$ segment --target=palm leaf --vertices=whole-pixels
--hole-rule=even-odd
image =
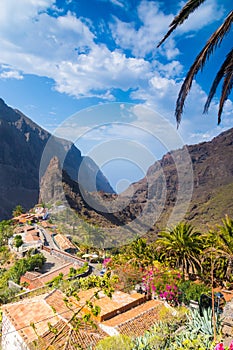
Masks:
[[[191,88],[193,79],[199,70],[203,68],[206,62],[209,57],[213,52],[216,47],[220,45],[224,37],[230,29],[231,25],[233,21],[233,11],[231,11],[227,17],[224,22],[211,36],[204,47],[198,55],[186,76],[186,77],[181,87],[176,104],[176,109],[175,114],[178,125],[179,125],[183,111],[184,105],[185,100]]]
[[[232,89],[233,83],[233,56],[232,54],[231,60],[226,68],[225,78],[224,79],[223,84],[221,97],[219,105],[218,118],[218,125],[221,121],[221,116],[224,104],[228,97]]]
[[[211,102],[215,94],[217,88],[220,82],[225,74],[226,71],[227,73],[230,69],[232,72],[233,60],[233,50],[231,50],[228,54],[225,60],[219,70],[216,76],[209,92],[207,100],[204,107],[204,112],[202,113],[207,113]]]
[[[181,10],[179,13],[173,20],[170,24],[169,26],[170,28],[169,30],[157,46],[158,47],[169,37],[172,32],[188,18],[190,14],[196,10],[205,0],[189,0]]]

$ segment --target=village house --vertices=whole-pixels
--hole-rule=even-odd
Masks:
[[[31,290],[45,286],[45,285],[56,277],[60,274],[62,274],[64,278],[67,278],[70,272],[71,267],[72,268],[77,270],[80,266],[74,263],[64,263],[63,265],[46,273],[40,273],[35,271],[31,272],[32,271],[28,271],[23,275],[21,276],[20,280],[20,284],[23,285],[23,284],[27,285],[27,289]]]
[[[19,252],[25,252],[30,249],[33,248],[38,249],[42,247],[44,240],[44,238],[42,234],[39,229],[32,225],[29,225],[25,224],[27,225],[17,227],[14,231],[14,235],[9,240],[9,245],[13,250],[14,248],[14,237],[17,235],[21,235],[23,242],[22,246],[19,248]]]
[[[24,213],[12,219],[15,224],[25,224],[28,222],[34,223],[39,221],[42,220],[46,220],[48,217],[48,210],[47,208],[37,207],[34,212],[30,212]]]
[[[77,252],[77,246],[76,248],[69,239],[64,235],[60,234],[56,234],[54,237],[54,240],[59,249],[60,249],[70,254],[76,254]]]
[[[2,329],[2,350],[33,350],[44,349],[51,340],[55,334],[50,331],[48,324],[58,330],[63,329],[62,337],[58,338],[56,343],[59,342],[59,348],[62,349],[68,348],[65,346],[71,342],[74,342],[69,349],[76,349],[75,344],[79,344],[85,348],[90,344],[96,345],[95,344],[106,335],[101,329],[95,329],[89,326],[83,328],[78,331],[74,331],[72,326],[68,322],[79,306],[73,301],[73,306],[69,305],[69,309],[63,300],[65,296],[62,292],[56,290],[36,297],[30,298],[11,304],[4,305],[2,308],[3,312]],[[64,347],[60,346],[64,343]]]
[[[75,350],[79,344],[83,349],[87,349],[90,345],[94,346],[103,338],[109,335],[123,334],[130,335],[141,335],[153,325],[158,318],[158,313],[163,304],[161,301],[151,300],[147,301],[143,295],[137,293],[129,294],[118,291],[114,292],[111,299],[103,293],[99,291],[99,298],[92,298],[97,289],[94,288],[90,290],[79,292],[79,301],[73,297],[69,297],[69,308],[64,300],[65,296],[61,291],[57,290],[36,297],[30,298],[11,304],[4,305],[2,308],[3,312],[2,333],[2,350],[40,350],[46,348],[52,341],[54,348]],[[84,312],[89,312],[86,305],[86,300],[91,299],[94,305],[100,306],[101,310],[99,315],[93,318],[96,324],[97,328],[84,324],[76,330],[72,325],[72,322],[69,322],[73,314],[82,308],[80,318]],[[55,337],[56,332],[60,335]],[[48,326],[49,321],[50,329]]]

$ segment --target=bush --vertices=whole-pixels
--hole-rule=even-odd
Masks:
[[[118,335],[116,336],[108,337],[103,339],[97,344],[96,349],[97,350],[122,350],[132,350],[133,348],[133,343],[130,337],[129,337],[125,335]]]
[[[198,301],[199,302],[201,294],[205,293],[205,294],[209,292],[211,290],[206,285],[202,283],[197,283],[199,284],[189,281],[184,281],[179,284],[179,288],[182,293],[181,298],[184,303],[189,304],[190,300]]]

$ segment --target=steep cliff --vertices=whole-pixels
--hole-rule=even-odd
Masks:
[[[55,156],[60,160],[64,168],[72,179],[77,179],[79,167],[85,158],[85,179],[83,186],[87,186],[87,190],[94,190],[95,188],[88,188],[89,184],[94,184],[97,189],[113,193],[113,191],[107,180],[93,161],[82,156],[80,151],[69,141],[53,137],[51,134],[40,127],[19,111],[6,105],[4,101],[0,98],[0,204],[0,220],[11,217],[12,209],[18,204],[22,205],[25,209],[29,209],[37,203],[39,198],[39,188],[40,176],[43,176],[51,160]],[[51,147],[46,147],[47,141]],[[45,147],[47,152],[44,153]]]

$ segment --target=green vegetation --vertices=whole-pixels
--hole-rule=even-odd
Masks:
[[[133,349],[133,343],[130,337],[129,337],[125,335],[116,335],[118,336],[107,337],[100,341],[97,346],[96,349],[97,350],[110,350],[108,349],[115,350],[123,349],[125,350],[129,350]]]
[[[213,350],[213,327],[211,314],[210,310],[206,311],[202,317],[200,315],[197,311],[190,311],[184,308],[177,308],[175,316],[173,311],[164,307],[160,313],[160,321],[157,321],[153,327],[142,336],[136,337],[129,337],[123,335],[105,338],[98,343],[96,348],[97,350],[112,349],[146,350],[155,350],[159,349],[164,350]],[[219,334],[221,323],[219,319],[216,320],[217,326],[217,331]]]
[[[179,223],[179,224],[166,231],[160,233],[157,241],[156,242],[158,249],[160,253],[160,258],[164,261],[168,262],[172,266],[176,268],[181,268],[183,279],[186,273],[188,276],[190,272],[195,273],[200,266],[200,262],[198,258],[202,249],[202,241],[200,233],[194,230],[194,229],[190,224],[184,223]]]
[[[0,247],[7,245],[8,241],[9,238],[12,237],[13,233],[13,228],[11,220],[4,220],[0,222]]]
[[[46,282],[46,285],[51,286],[53,288],[58,288],[61,284],[61,283],[63,280],[63,275],[64,277],[63,273],[59,273],[59,275],[55,277],[50,281]]]
[[[76,269],[72,267],[71,266],[70,271],[67,278],[64,278],[64,277],[63,273],[58,273],[60,274],[52,279],[52,280],[47,282],[46,285],[47,285],[53,288],[68,288],[66,287],[70,285],[69,284],[68,280],[76,279],[74,278],[88,271],[89,266],[87,262],[85,262],[83,266],[77,269]]]
[[[17,205],[13,211],[12,213],[13,217],[16,217],[24,213],[25,211],[21,205]]]
[[[182,301],[186,303],[184,304],[189,304],[190,300],[193,300],[199,302],[201,294],[208,294],[210,291],[210,287],[201,282],[197,283],[195,283],[189,280],[185,280],[187,281],[181,281],[181,283],[179,283],[179,289],[182,293]]]
[[[44,264],[46,260],[43,254],[36,254],[34,255],[26,257],[28,258],[23,258],[16,261],[12,267],[11,267],[7,270],[0,270],[1,271],[0,278],[0,301],[1,303],[5,303],[7,302],[9,297],[11,297],[13,293],[12,293],[8,289],[8,281],[11,280],[16,283],[20,283],[20,277],[28,271],[33,271],[36,267],[41,268],[43,264]]]
[[[23,245],[23,243],[24,243],[21,235],[16,235],[14,238],[14,244],[17,249],[17,251],[19,247]]]
[[[58,288],[68,296],[72,296],[78,299],[78,291],[95,287],[98,291],[103,290],[110,297],[114,290],[122,290],[128,293],[136,287],[141,291],[152,297],[165,301],[175,308],[175,313],[166,308],[159,312],[159,321],[155,323],[153,328],[140,337],[132,338],[121,336],[114,338],[110,336],[99,343],[97,349],[120,348],[136,350],[143,350],[157,349],[170,350],[187,349],[212,350],[213,341],[220,330],[219,320],[208,309],[203,311],[203,317],[198,313],[189,311],[180,305],[189,305],[190,300],[199,301],[202,294],[211,295],[214,286],[231,286],[233,267],[232,261],[233,247],[233,220],[226,216],[222,221],[222,224],[204,233],[197,232],[194,227],[186,223],[181,223],[166,230],[158,233],[158,238],[153,242],[148,242],[146,238],[138,237],[131,243],[116,250],[108,251],[108,257],[102,261],[107,270],[103,277],[92,274],[85,278],[75,278],[88,270],[88,263],[77,269],[71,268],[67,279],[61,273],[48,283],[49,287]],[[19,283],[20,277],[27,271],[32,270],[36,267],[41,267],[45,260],[42,254],[29,254],[26,258],[17,260],[8,270],[4,269],[0,270],[0,301],[5,304],[13,295],[14,291],[7,291],[7,285],[9,280]],[[80,322],[94,327],[92,315],[96,316],[100,312],[91,300],[86,303],[90,311]],[[3,223],[1,227],[8,236],[12,235],[11,223]],[[3,245],[0,250],[6,261],[9,256],[8,248]],[[14,238],[15,245],[19,247],[23,238],[19,235]],[[92,248],[86,242],[86,246],[91,252]],[[70,306],[68,298],[65,302]],[[98,297],[98,292],[94,296]]]
[[[89,266],[87,262],[85,262],[82,267],[81,267],[77,269],[76,269],[72,267],[71,266],[70,271],[68,277],[74,277],[82,274],[88,271]]]

